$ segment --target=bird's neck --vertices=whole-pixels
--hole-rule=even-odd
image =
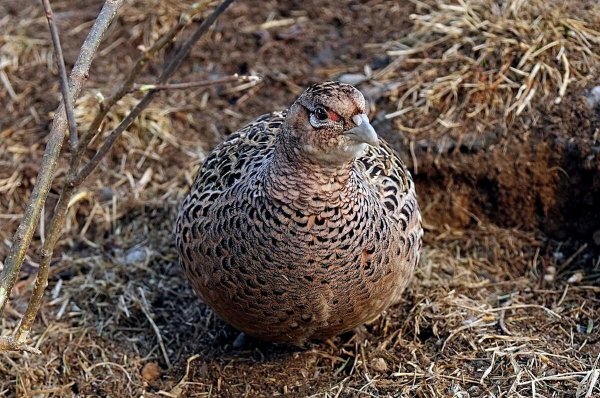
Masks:
[[[287,142],[283,139],[278,139],[275,145],[273,156],[267,167],[265,175],[265,189],[270,196],[276,199],[302,206],[315,201],[322,201],[332,204],[350,199],[349,195],[355,184],[353,161],[337,164],[319,162],[309,158],[292,142]]]

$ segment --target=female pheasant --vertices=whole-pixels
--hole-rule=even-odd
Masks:
[[[371,319],[398,300],[418,263],[422,234],[421,220],[413,182],[404,164],[392,149],[378,137],[367,119],[364,96],[353,86],[337,82],[324,82],[308,88],[287,111],[262,116],[232,135],[212,152],[201,167],[190,192],[183,202],[176,225],[176,238],[182,266],[193,287],[205,302],[222,318],[238,329],[259,339],[300,345],[310,339],[324,339],[354,328]]]

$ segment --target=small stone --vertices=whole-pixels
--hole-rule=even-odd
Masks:
[[[364,74],[356,73],[347,73],[349,74],[344,74],[338,77],[338,80],[344,83],[355,85],[359,84],[366,80],[367,78]]]
[[[386,372],[388,371],[388,367],[387,363],[383,358],[379,357],[378,358],[374,358],[372,361],[372,368],[376,371],[382,373]]]
[[[150,256],[150,252],[149,248],[136,246],[127,250],[123,255],[118,258],[123,263],[127,265],[138,264],[144,263]]]
[[[570,283],[577,283],[582,281],[583,279],[583,273],[578,271],[579,272],[576,272],[569,278],[567,282]]]
[[[249,341],[248,337],[245,333],[241,332],[236,338],[233,343],[233,348],[237,350],[245,348],[248,345]]]
[[[587,93],[586,97],[587,105],[591,108],[589,109],[593,109],[600,104],[600,86],[595,86]]]
[[[147,362],[142,369],[141,374],[142,377],[146,382],[151,383],[158,379],[160,376],[160,369],[157,363],[153,362]]]
[[[593,233],[592,238],[595,244],[595,245],[600,246],[600,230],[598,230]]]
[[[544,280],[548,282],[554,281],[556,273],[556,268],[553,266],[548,266],[546,269],[546,273],[544,276]]]
[[[100,202],[107,202],[112,200],[115,194],[112,188],[108,187],[104,187],[99,191],[98,196]]]
[[[378,56],[374,57],[373,62],[372,60],[371,67],[375,70],[382,69],[391,63],[391,59],[389,55],[384,55],[382,56]]]

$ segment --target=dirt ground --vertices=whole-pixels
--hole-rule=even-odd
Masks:
[[[162,93],[125,134],[77,194],[70,209],[63,237],[54,255],[46,299],[30,340],[44,355],[0,354],[0,397],[120,396],[124,397],[600,397],[600,175],[600,108],[589,91],[600,82],[600,6],[593,0],[564,4],[558,1],[343,1],[335,3],[288,1],[236,1],[198,45],[173,80],[203,80],[237,73],[261,75],[263,82],[253,87],[225,85]],[[232,346],[238,333],[218,319],[192,292],[179,268],[172,231],[178,207],[206,153],[226,136],[262,113],[287,107],[307,85],[328,78],[355,82],[370,100],[370,115],[378,132],[398,150],[414,174],[425,223],[425,245],[420,266],[403,301],[366,326],[360,338],[352,332],[299,349],[252,341],[239,350]],[[60,98],[57,73],[41,4],[4,0],[0,4],[0,259],[4,259],[35,180],[52,118]],[[90,123],[98,107],[98,91],[107,97],[139,55],[139,46],[147,46],[170,28],[191,1],[132,0],[127,2],[100,49],[76,110],[80,128]],[[53,1],[67,63],[70,68],[102,1]],[[41,225],[0,325],[2,335],[10,334],[25,309],[36,273],[40,241],[44,235]],[[57,197],[68,165],[66,148],[44,215],[46,222]],[[126,97],[109,115],[105,131],[116,124],[140,96]],[[152,82],[159,71],[155,61],[138,83]]]

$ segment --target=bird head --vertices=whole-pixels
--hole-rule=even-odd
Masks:
[[[366,150],[368,145],[379,146],[379,138],[370,123],[366,114],[366,103],[362,93],[351,85],[338,82],[324,82],[309,87],[294,103],[290,108],[286,118],[288,141],[294,144],[294,150],[298,151],[313,161],[329,164],[339,164],[346,163],[363,154]]]

